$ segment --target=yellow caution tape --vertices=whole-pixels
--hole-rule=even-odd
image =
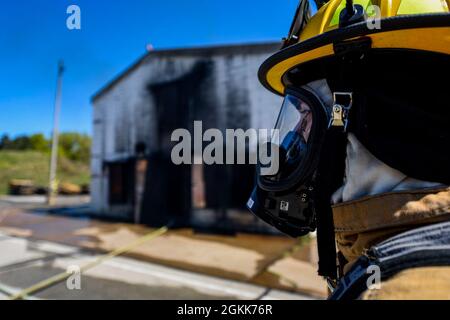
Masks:
[[[134,241],[129,244],[122,247],[114,250],[81,267],[79,271],[84,272],[108,260],[123,254],[146,242],[154,239],[164,234],[168,231],[168,227],[162,227]],[[12,300],[24,299],[28,296],[32,294],[52,286],[65,280],[71,276],[72,274],[68,272],[63,272],[40,282],[27,288],[16,294],[10,296],[9,299]]]

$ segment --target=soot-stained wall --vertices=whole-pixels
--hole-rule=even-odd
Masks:
[[[189,166],[174,166],[170,160],[170,153],[174,144],[170,140],[173,130],[183,127],[193,132],[193,122],[199,120],[203,121],[203,131],[212,128],[225,129],[272,128],[282,100],[265,90],[257,81],[257,71],[262,61],[278,48],[278,44],[253,45],[174,50],[149,53],[125,73],[97,94],[93,99],[94,125],[92,156],[92,204],[98,214],[156,225],[172,222],[179,225],[188,226],[194,224],[207,227],[219,225],[240,229],[239,225],[260,226],[247,211],[243,209],[252,184],[253,170],[252,166],[203,166],[194,170]],[[119,193],[122,189],[112,184],[120,184],[129,188],[130,183],[136,187],[126,193],[128,197],[121,203],[113,202],[114,192]],[[128,169],[142,167],[138,162],[145,158],[145,167],[142,179],[136,177],[136,170]],[[204,190],[197,195],[193,195],[194,184],[200,184]],[[117,168],[118,163],[123,163],[123,171]],[[196,205],[192,199],[196,196],[200,198]]]

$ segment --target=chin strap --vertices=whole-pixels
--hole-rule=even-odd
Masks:
[[[349,113],[353,104],[353,94],[350,92],[334,92],[334,102],[329,127],[325,135],[317,173],[317,201],[316,205],[317,215],[317,235],[319,259],[319,275],[323,276],[335,283],[339,276],[338,271],[337,252],[335,240],[335,235],[333,215],[331,204],[331,200],[333,193],[343,185],[344,180],[347,144],[347,130]]]
[[[339,276],[338,271],[337,252],[332,208],[331,201],[332,196],[344,183],[345,168],[347,145],[347,130],[350,110],[353,106],[354,95],[353,91],[359,85],[360,73],[366,69],[362,68],[365,54],[371,47],[370,37],[334,44],[334,50],[339,61],[336,71],[327,77],[330,86],[334,92],[334,103],[330,117],[329,127],[325,135],[316,177],[316,197],[317,235],[319,262],[319,274],[336,284]]]
[[[319,275],[329,278],[333,280],[337,280],[338,276],[337,252],[336,248],[333,215],[331,204],[331,198],[333,193],[342,185],[345,171],[346,148],[347,144],[347,134],[342,127],[336,127],[332,126],[327,132],[325,138],[316,178],[317,194],[316,202],[317,228],[317,235],[319,262]]]

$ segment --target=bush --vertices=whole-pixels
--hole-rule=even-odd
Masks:
[[[68,159],[85,163],[88,163],[90,158],[91,140],[90,136],[83,134],[72,132],[68,132],[59,134],[59,145],[58,154],[62,157],[68,158]],[[51,151],[51,140],[46,138],[43,134],[36,134],[29,136],[19,136],[13,139],[12,139],[5,133],[0,140],[0,150],[26,151],[37,151],[47,153]]]
[[[44,152],[48,152],[50,149],[50,141],[46,139],[44,135],[42,134],[35,134],[30,137],[30,142],[31,150]]]
[[[85,163],[89,162],[90,156],[91,143],[91,139],[88,135],[76,133],[62,133],[59,137],[59,146],[60,152],[64,156],[70,159],[75,161],[79,161]]]

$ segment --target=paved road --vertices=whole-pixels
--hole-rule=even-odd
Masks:
[[[25,207],[30,206],[34,207],[39,206],[46,206],[47,197],[42,195],[20,196],[16,196],[2,195],[0,198],[0,207],[4,206],[8,206]],[[64,206],[71,206],[88,205],[90,201],[90,196],[86,195],[74,196],[67,196],[57,195],[55,207]]]
[[[182,299],[281,299],[310,299],[306,296],[273,290],[266,288],[184,271],[122,257],[115,257],[88,271],[81,276],[81,290],[69,290],[66,282],[61,283],[33,295],[30,299]],[[13,294],[42,280],[64,271],[71,266],[81,266],[98,258],[100,254],[84,251],[78,248],[67,246],[45,241],[33,241],[21,238],[16,238],[0,233],[0,299],[4,299]]]

